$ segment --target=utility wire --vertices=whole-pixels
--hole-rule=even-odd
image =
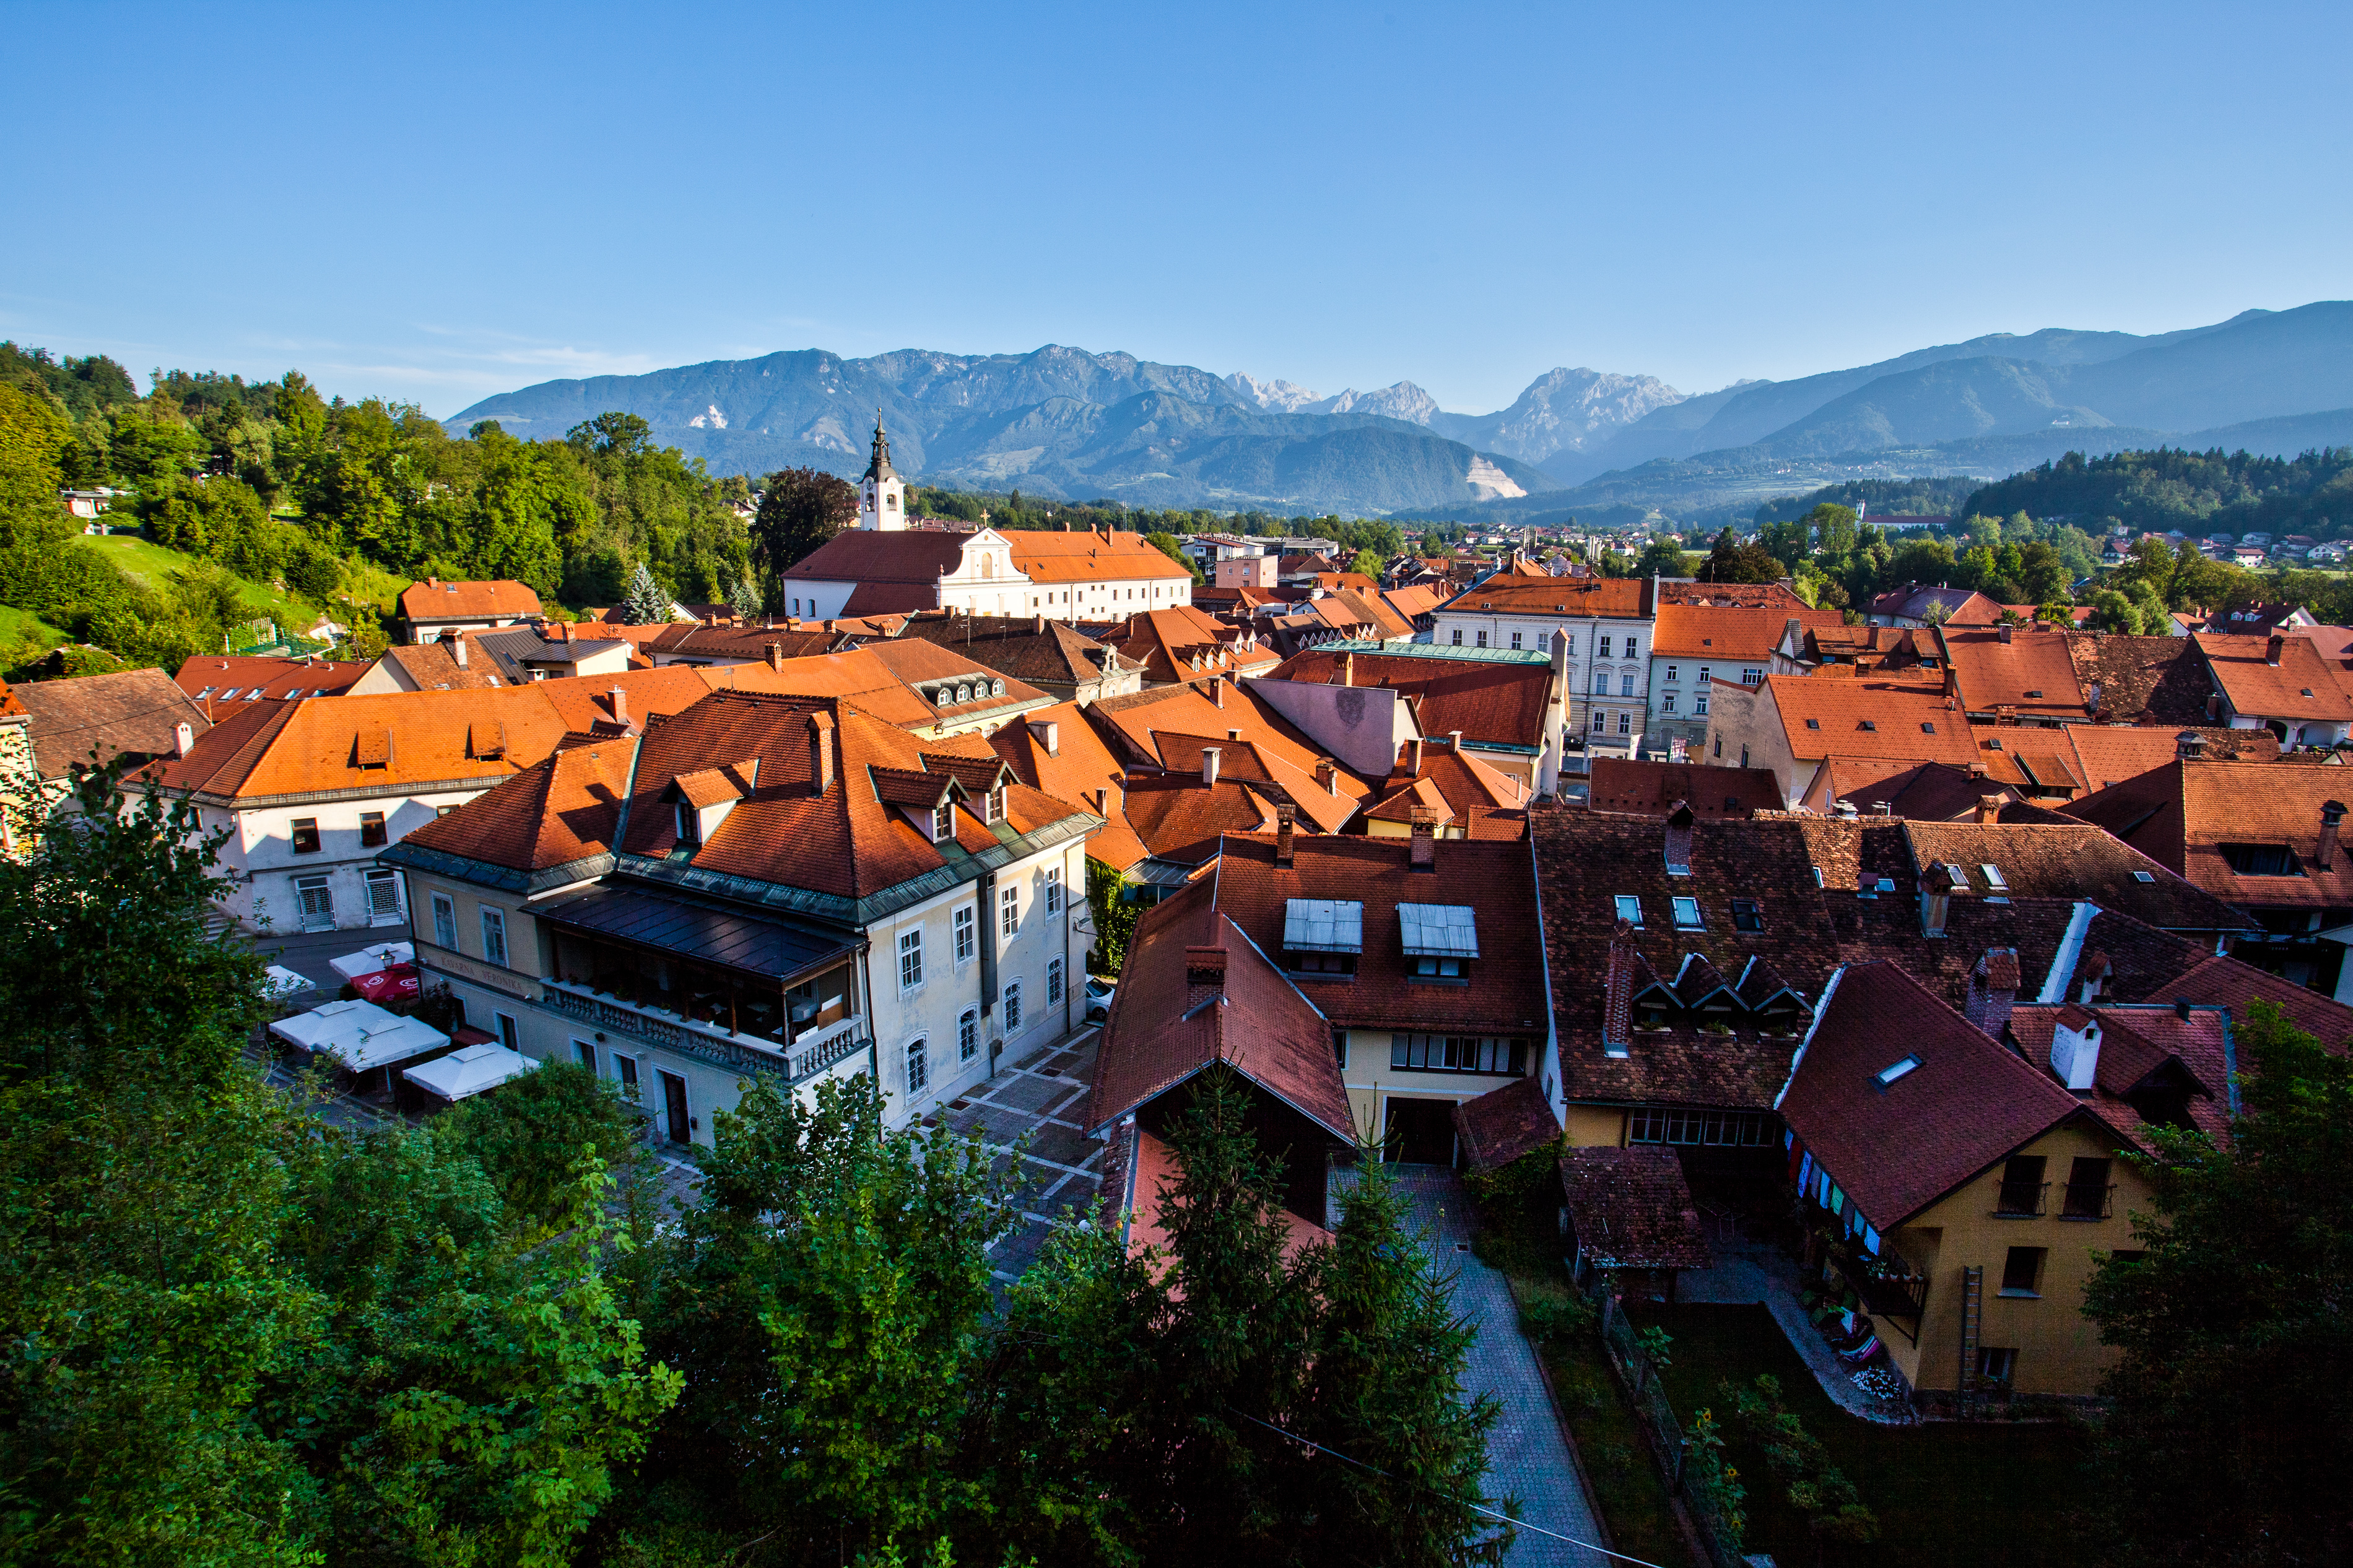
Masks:
[[[1229,1406],[1230,1413],[1295,1442],[1387,1479],[1398,1480],[1503,1521],[1514,1530],[1524,1530],[1645,1568],[1663,1568],[1657,1564],[1514,1519],[1495,1510],[1396,1476]]]

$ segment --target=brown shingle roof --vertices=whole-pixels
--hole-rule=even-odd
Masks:
[[[1366,819],[1410,823],[1417,806],[1433,809],[1440,827],[1460,826],[1473,839],[1516,840],[1524,837],[1529,790],[1514,776],[1503,773],[1472,752],[1426,740],[1401,744],[1397,766],[1383,785],[1384,798],[1365,809]],[[1419,772],[1415,772],[1417,751]]]
[[[1727,768],[1598,756],[1591,761],[1588,795],[1588,809],[1663,818],[1676,804],[1686,804],[1700,818],[1744,817],[1756,809],[1777,809],[1781,804],[1778,783],[1769,770]]]
[[[2175,870],[2221,900],[2241,907],[2353,908],[2353,855],[2340,846],[2325,869],[2316,862],[2325,805],[2353,795],[2338,769],[2200,761],[2170,763],[2069,805],[2067,814],[2098,825],[2160,864]],[[2300,875],[2240,874],[2226,857],[2225,847],[2285,847],[2295,857]]]
[[[1655,1146],[1589,1147],[1569,1150],[1559,1161],[1559,1174],[1574,1229],[1582,1248],[1618,1268],[1639,1269],[1705,1268],[1712,1260],[1678,1154],[1671,1148]]]
[[[2203,722],[2207,717],[2206,700],[2211,688],[2195,648],[2189,638],[2071,631],[2065,634],[2077,678],[2088,702],[2096,686],[2101,717],[2108,721],[2179,726]]]
[[[1456,1104],[1452,1115],[1468,1165],[1474,1171],[1493,1171],[1559,1140],[1563,1129],[1546,1101],[1537,1077],[1520,1078],[1499,1089]]]
[[[177,726],[186,722],[200,742],[214,724],[171,678],[158,668],[139,668],[56,680],[23,682],[10,689],[30,719],[28,730],[36,768],[43,779],[63,779],[73,763],[124,757],[134,763],[174,755]]]
[[[787,581],[812,580],[926,586],[934,590],[922,607],[935,607],[937,581],[961,564],[963,545],[974,535],[968,532],[923,529],[879,531],[847,529],[783,573]]]
[[[998,672],[1030,682],[1083,683],[1096,680],[1124,656],[1061,622],[1039,616],[978,616],[946,611],[929,611],[909,616],[898,636],[937,644]]]
[[[342,694],[372,667],[365,661],[340,661],[239,656],[204,656],[185,660],[174,679],[189,697],[213,696],[235,689],[242,701],[258,690],[260,700],[288,700],[298,696]]]
[[[1978,897],[2052,898],[2092,900],[2105,910],[2119,911],[2161,930],[2211,933],[2251,929],[2253,922],[2232,907],[2094,826],[2078,825],[1906,821],[1901,828],[1918,874],[1939,863],[1959,866],[1969,893]],[[1984,868],[1989,865],[1997,868],[2006,886],[1996,889]]]

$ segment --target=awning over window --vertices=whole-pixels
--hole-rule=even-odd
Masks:
[[[1286,900],[1283,946],[1286,950],[1352,953],[1362,952],[1363,903],[1354,900],[1293,899]]]
[[[764,977],[788,979],[853,952],[856,945],[836,933],[671,895],[627,888],[600,887],[532,905],[532,914],[554,925],[607,937]]]

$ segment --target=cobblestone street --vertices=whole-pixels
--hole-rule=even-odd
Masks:
[[[1015,1144],[1028,1138],[1019,1226],[994,1247],[989,1258],[997,1279],[1009,1284],[1036,1258],[1052,1223],[1072,1209],[1083,1209],[1099,1190],[1106,1146],[1089,1140],[1080,1123],[1100,1035],[1095,1026],[1088,1026],[1018,1060],[941,1109],[939,1115],[953,1131],[976,1135],[1008,1158]]]

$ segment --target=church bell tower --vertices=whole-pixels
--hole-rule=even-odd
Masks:
[[[888,438],[878,409],[870,465],[860,480],[859,528],[868,530],[900,531],[907,527],[904,507],[904,485],[892,466]]]

